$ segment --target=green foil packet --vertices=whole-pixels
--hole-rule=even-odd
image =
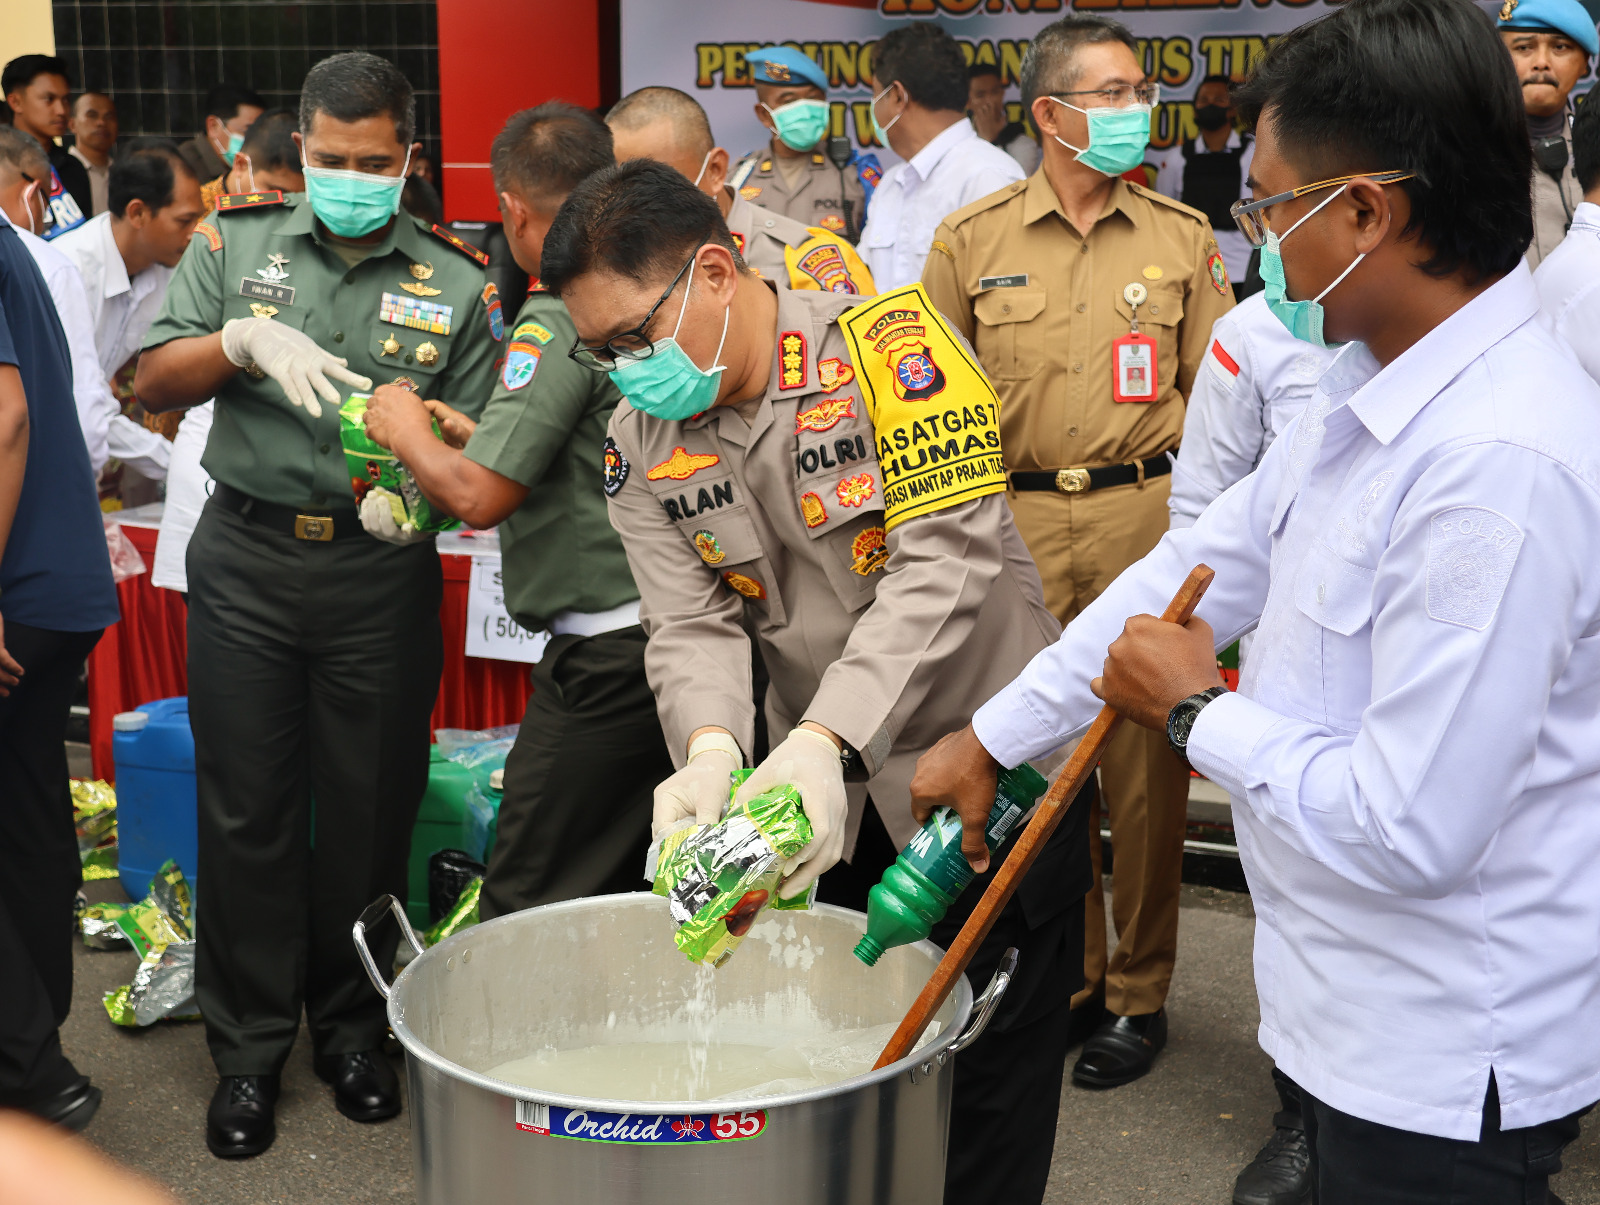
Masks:
[[[87,855],[97,847],[116,842],[116,798],[114,788],[103,780],[72,779],[70,783],[70,792],[73,804],[75,828],[80,855],[84,855],[87,865]]]
[[[199,1016],[194,994],[193,902],[188,884],[176,863],[168,859],[151,881],[149,892],[141,902],[121,907],[121,912],[103,912],[142,958],[131,983],[106,992],[102,1002],[113,1024],[142,1028],[163,1019],[191,1019]],[[89,922],[90,912],[120,907],[116,905],[99,905],[85,910],[83,924],[86,942],[90,941]]]
[[[371,494],[384,498],[392,511],[396,525],[408,534],[414,531],[439,532],[460,527],[460,521],[435,509],[422,492],[411,473],[392,452],[371,440],[365,432],[365,413],[371,394],[352,394],[340,408],[340,435],[355,500],[358,506]],[[435,436],[440,434],[436,421],[433,426]]]
[[[663,835],[658,847],[652,891],[667,898],[670,913],[677,926],[674,942],[690,961],[722,966],[745,937],[762,908],[792,909],[809,907],[811,892],[791,900],[778,899],[777,890],[785,863],[811,842],[813,833],[797,791],[790,785],[776,787],[732,808],[713,826],[688,825]],[[747,774],[735,776],[735,789]]]

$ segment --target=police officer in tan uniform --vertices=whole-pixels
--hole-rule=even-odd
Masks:
[[[832,114],[827,100],[828,76],[815,61],[794,47],[771,45],[744,56],[756,94],[755,115],[773,135],[767,147],[746,156],[735,168],[728,183],[741,196],[799,221],[803,226],[820,227],[856,243],[865,224],[867,206],[883,172],[875,155],[853,149],[842,168],[826,154]]]
[[[797,895],[823,872],[818,898],[863,907],[867,890],[914,832],[908,788],[918,755],[966,718],[1058,631],[1004,497],[995,394],[966,347],[913,285],[870,301],[786,289],[747,270],[715,205],[666,165],[636,160],[592,176],[572,192],[545,241],[541,278],[566,303],[579,336],[574,358],[612,374],[625,398],[610,422],[605,490],[640,592],[648,671],[676,772],[656,789],[654,824],[658,832],[689,816],[712,822],[727,801],[730,773],[745,763],[754,732],[749,625],[772,676],[764,707],[776,747],[741,789],[745,797],[782,781],[797,786],[816,834],[779,890]],[[958,1063],[946,1200],[966,1202],[1039,1202],[1046,1184],[1065,1055],[1066,1005],[1081,976],[1081,900],[1088,883],[1084,806],[1077,806],[981,949],[971,977],[982,984],[1007,945],[1021,950],[1021,975],[985,1039]],[[947,944],[985,886],[980,877],[932,935]]]
[[[619,163],[635,158],[652,158],[676,168],[716,201],[745,263],[769,280],[782,281],[794,290],[816,290],[870,297],[876,290],[870,272],[849,241],[837,234],[751,202],[727,185],[728,151],[714,144],[707,115],[695,99],[676,89],[649,86],[624,97],[607,115]]]
[[[1234,304],[1210,225],[1199,212],[1118,177],[1142,160],[1155,86],[1145,84],[1131,37],[1120,24],[1099,16],[1071,16],[1046,27],[1032,41],[1022,69],[1022,89],[1045,148],[1041,172],[953,213],[938,230],[923,276],[934,305],[967,335],[1002,398],[1003,447],[1015,520],[1041,571],[1047,603],[1060,620],[1068,622],[1166,532],[1171,460],[1182,433],[1186,396],[1206,351],[1212,322]],[[1088,898],[1085,988],[1075,1002],[1074,1034],[1092,1033],[1073,1071],[1076,1084],[1107,1088],[1143,1076],[1166,1040],[1165,1002],[1175,957],[1188,772],[1160,735],[1127,726],[1102,760],[1101,778],[1115,851],[1113,914],[1119,941],[1107,959],[1102,893],[1093,889]],[[1125,110],[1127,116],[1089,118],[1082,110]],[[1090,826],[1095,865],[1100,865],[1097,823]]]

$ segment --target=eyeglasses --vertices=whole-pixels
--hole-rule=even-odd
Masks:
[[[655,350],[654,344],[645,333],[655,314],[670,296],[705,244],[701,244],[683,265],[640,323],[636,327],[612,337],[599,347],[589,347],[577,339],[568,353],[569,357],[582,366],[596,372],[609,372],[615,370],[617,359],[640,360],[649,358]]]
[[[1239,201],[1234,203],[1228,212],[1253,248],[1264,246],[1271,226],[1266,211],[1271,207],[1329,187],[1344,185],[1358,179],[1369,179],[1378,184],[1391,184],[1414,178],[1420,178],[1418,173],[1409,171],[1386,171],[1374,173],[1356,173],[1298,187],[1289,191],[1252,202]]]
[[[1056,97],[1083,96],[1102,98],[1103,107],[1126,108],[1136,104],[1154,105],[1160,101],[1160,83],[1147,82],[1137,85],[1120,85],[1104,89],[1062,92],[1051,94]]]

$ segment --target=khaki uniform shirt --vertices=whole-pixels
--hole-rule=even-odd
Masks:
[[[843,172],[843,193],[841,199],[841,173],[823,153],[814,152],[800,159],[802,166],[792,188],[788,182],[769,143],[765,150],[749,154],[736,166],[729,179],[740,196],[799,222],[803,226],[820,228],[841,236],[858,235],[865,224],[866,194],[857,164],[848,165]],[[849,229],[846,224],[842,199],[850,201]]]
[[[544,291],[530,294],[507,333],[505,360],[476,429],[463,452],[467,458],[530,489],[522,504],[498,526],[507,611],[526,629],[539,630],[562,611],[604,612],[638,599],[620,538],[609,522],[602,484],[602,447],[611,415],[621,396],[609,375],[582,368],[566,354],[577,335],[563,302]]]
[[[820,228],[807,228],[799,222],[734,195],[726,223],[746,263],[766,279],[777,281],[796,291],[814,290],[871,297],[876,291],[870,271],[849,242]]]
[[[1043,604],[1040,580],[1000,492],[902,520],[885,535],[882,478],[873,426],[838,318],[855,300],[778,288],[778,342],[765,396],[738,409],[726,405],[684,422],[662,421],[620,404],[611,420],[606,489],[642,597],[642,621],[649,635],[646,665],[670,751],[681,766],[690,732],[708,724],[727,728],[746,751],[753,746],[749,622],[771,675],[766,711],[775,737],[805,718],[823,724],[859,750],[872,779],[870,788],[891,839],[902,845],[914,831],[908,787],[918,757],[1009,681],[1060,629]],[[852,846],[867,791],[852,783],[849,840]],[[945,396],[929,406],[930,417],[968,402],[974,411],[993,403]]]
[[[1212,323],[1235,304],[1209,223],[1201,213],[1151,190],[1119,180],[1086,240],[1067,221],[1043,171],[951,214],[939,228],[924,270],[923,282],[936,307],[967,336],[1002,398],[1002,441],[1007,470],[1111,465],[1150,457],[1177,447],[1182,434],[1185,400],[1209,344]],[[1152,403],[1113,401],[1113,339],[1129,333],[1132,310],[1123,293],[1131,282],[1144,286],[1149,295],[1138,311],[1139,330],[1156,339],[1157,397]]]
[[[1535,164],[1532,174],[1533,238],[1524,256],[1531,271],[1565,238],[1572,215],[1583,200],[1583,195],[1575,174],[1569,120],[1565,134],[1567,145],[1567,161],[1559,183]]]
[[[500,299],[482,271],[481,253],[402,212],[362,261],[351,268],[328,243],[303,195],[266,192],[221,197],[219,211],[201,222],[168,286],[162,310],[144,338],[147,350],[176,338],[212,334],[230,319],[262,314],[301,331],[375,383],[408,383],[423,397],[441,400],[473,418],[482,411],[504,343]],[[239,371],[217,391],[214,423],[201,464],[213,478],[251,497],[286,506],[356,506],[339,433],[338,407],[323,402],[320,419],[291,404],[276,380]]]

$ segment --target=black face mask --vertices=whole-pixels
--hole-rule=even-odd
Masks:
[[[1201,130],[1214,131],[1228,124],[1228,112],[1225,106],[1211,105],[1195,106],[1194,112],[1196,123]]]

